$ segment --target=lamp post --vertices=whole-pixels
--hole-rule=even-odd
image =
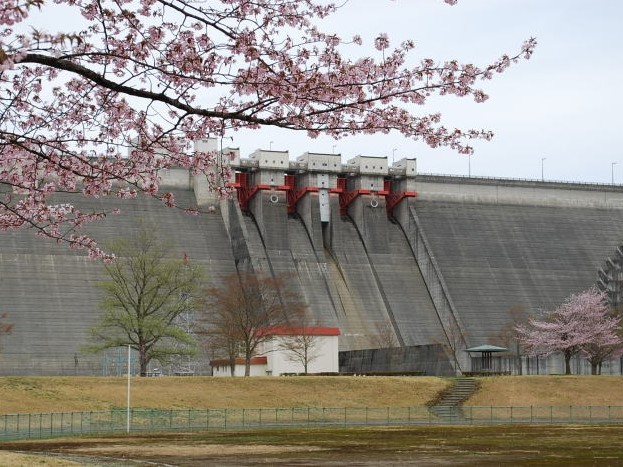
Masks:
[[[130,431],[131,409],[131,395],[130,397],[131,391],[131,347],[132,346],[128,345],[127,366],[127,397],[126,432],[129,433]]]
[[[611,182],[613,186],[614,184],[614,166],[618,163],[616,162],[612,162],[611,165]]]
[[[546,159],[546,157],[542,157],[541,160],[541,178],[543,182],[544,180],[544,162]]]
[[[468,177],[471,177],[471,154],[468,154]]]
[[[393,148],[395,149],[392,149],[392,166],[394,165],[395,159],[395,153],[397,150],[397,148]]]
[[[273,141],[270,141],[269,144],[269,150],[272,150],[272,147]]]

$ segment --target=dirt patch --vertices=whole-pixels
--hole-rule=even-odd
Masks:
[[[69,460],[57,458],[52,458],[41,455],[28,454],[13,452],[0,452],[0,465],[4,466],[19,467],[45,466],[48,467],[73,467],[83,465],[81,463]]]
[[[176,443],[175,445],[167,444],[151,444],[141,447],[132,446],[132,448],[120,444],[105,446],[82,447],[71,449],[72,453],[91,456],[101,456],[126,457],[131,452],[141,458],[145,457],[184,456],[190,457],[207,456],[235,456],[253,454],[272,454],[302,452],[312,452],[326,450],[326,448],[312,446],[264,445],[260,444],[244,445],[200,444],[188,444]]]
[[[208,465],[239,466],[277,465],[322,466],[352,465],[356,466],[409,465],[427,466],[438,465],[623,465],[623,426],[536,426],[504,425],[500,426],[455,426],[360,428],[275,429],[196,433],[155,434],[149,436],[67,439],[5,443],[0,449],[26,451],[38,455],[43,452],[74,461],[85,460],[85,465],[146,465],[193,467]]]

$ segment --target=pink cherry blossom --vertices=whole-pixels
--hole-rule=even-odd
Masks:
[[[435,147],[449,147],[464,155],[472,153],[472,139],[491,139],[491,131],[476,129],[455,130],[444,126],[438,114],[415,114],[412,105],[423,106],[433,94],[471,98],[480,103],[488,97],[477,84],[507,69],[519,59],[529,59],[537,42],[530,38],[518,51],[483,65],[426,59],[416,66],[407,65],[414,42],[409,40],[391,49],[389,35],[381,33],[373,43],[381,53],[352,60],[339,53],[342,43],[364,48],[362,38],[355,36],[350,42],[317,29],[316,20],[332,14],[340,7],[317,0],[224,0],[207,2],[150,0],[2,0],[0,10],[0,183],[8,187],[0,199],[0,230],[33,227],[43,235],[88,251],[93,258],[104,255],[93,240],[79,233],[82,224],[105,217],[105,212],[90,214],[49,201],[56,192],[77,192],[86,197],[133,197],[142,191],[161,200],[168,206],[176,206],[173,194],[160,192],[159,171],[174,166],[186,167],[195,174],[205,174],[213,189],[221,196],[228,196],[228,168],[216,163],[217,154],[191,151],[187,142],[211,136],[224,136],[243,128],[257,129],[268,126],[306,132],[311,138],[323,134],[339,139],[353,134],[395,132]],[[58,4],[79,10],[86,25],[76,32],[31,30],[13,27],[25,22],[32,9],[52,10]]]
[[[529,319],[528,323],[519,325],[515,328],[522,343],[530,354],[537,355],[549,355],[556,352],[562,352],[565,358],[566,374],[570,374],[570,357],[581,353],[587,356],[595,372],[597,366],[606,358],[621,349],[623,342],[619,336],[621,328],[621,318],[612,314],[608,306],[605,293],[597,291],[594,287],[583,292],[571,295],[564,303],[554,310],[542,312],[539,316]]]

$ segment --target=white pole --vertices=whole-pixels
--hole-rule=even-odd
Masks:
[[[131,370],[131,347],[132,346],[128,345],[127,371],[127,433],[131,432],[130,431],[130,392]]]

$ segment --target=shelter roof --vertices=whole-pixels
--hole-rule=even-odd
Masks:
[[[490,345],[486,344],[487,345],[482,345],[465,349],[465,351],[470,352],[504,352],[509,350],[507,348]]]

